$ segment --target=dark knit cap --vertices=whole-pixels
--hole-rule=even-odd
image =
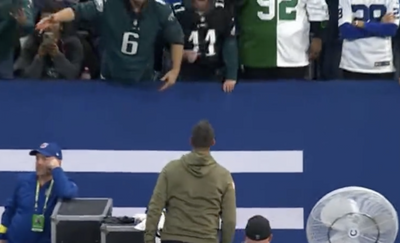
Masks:
[[[264,240],[270,237],[271,233],[271,231],[270,222],[264,217],[260,215],[255,215],[248,220],[245,230],[245,233],[248,238],[255,241],[259,241]]]

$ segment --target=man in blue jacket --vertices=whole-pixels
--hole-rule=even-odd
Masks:
[[[4,212],[1,219],[0,232],[0,243],[49,243],[51,238],[50,216],[56,204],[59,199],[71,199],[77,197],[78,188],[73,182],[69,180],[61,167],[62,153],[60,147],[54,143],[42,143],[39,148],[30,152],[30,155],[36,156],[36,173],[26,173],[21,176],[13,193],[6,203]]]

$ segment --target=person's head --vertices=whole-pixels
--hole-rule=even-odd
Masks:
[[[246,237],[245,238],[245,243],[270,243],[272,239],[272,234],[270,225],[269,220],[264,217],[260,215],[255,215],[248,220],[245,230]]]
[[[196,9],[198,11],[203,12],[207,11],[209,7],[209,1],[211,0],[192,0],[192,4],[195,10]]]
[[[55,143],[42,143],[38,148],[30,151],[29,155],[37,157],[36,158],[36,172],[37,176],[46,176],[50,174],[51,174],[51,172],[48,167],[48,161],[54,157],[61,162],[62,158],[62,152],[60,147]]]
[[[193,148],[199,150],[209,150],[211,146],[215,145],[215,138],[214,131],[210,123],[207,120],[203,120],[199,122],[193,127],[190,141]]]

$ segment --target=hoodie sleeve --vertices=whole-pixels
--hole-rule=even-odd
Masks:
[[[221,221],[222,219],[221,228],[221,243],[230,243],[233,241],[235,232],[236,224],[236,204],[235,185],[232,176],[228,171],[227,180],[227,186],[225,191],[223,195],[221,209],[222,207],[221,214]]]
[[[145,243],[154,243],[156,235],[158,225],[162,212],[162,211],[166,204],[167,198],[167,187],[168,183],[166,169],[164,168],[159,175],[158,179],[155,186],[153,193],[148,206],[146,223],[145,234]]]

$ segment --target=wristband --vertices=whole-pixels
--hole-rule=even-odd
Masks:
[[[5,227],[5,226],[1,224],[0,227],[0,234],[5,234],[7,231],[7,227]]]

